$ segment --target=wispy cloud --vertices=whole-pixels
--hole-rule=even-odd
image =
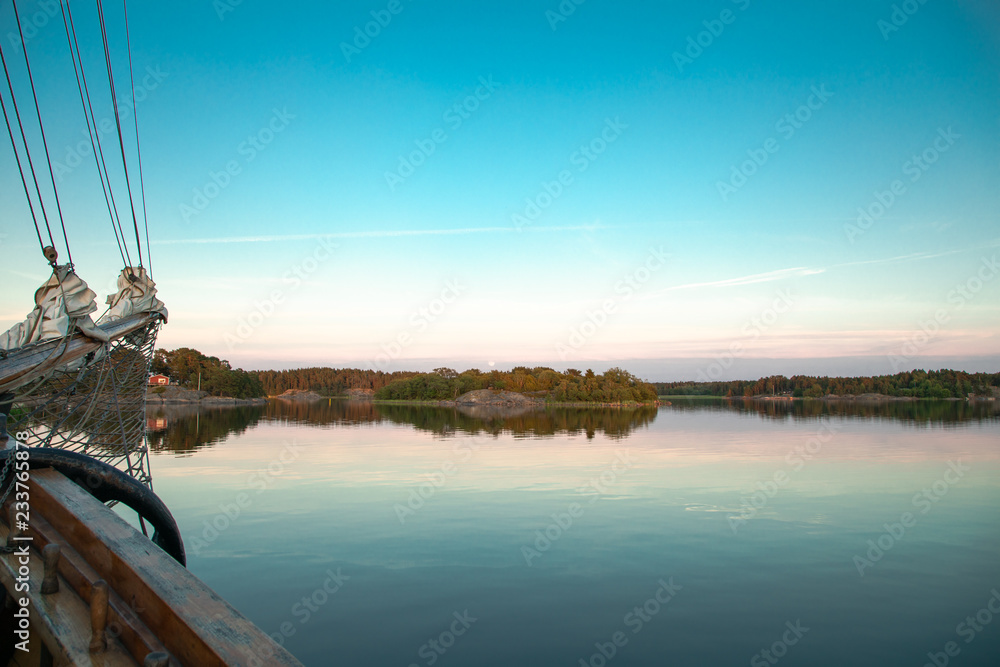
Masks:
[[[891,257],[834,264],[826,267],[797,267],[781,269],[767,272],[713,281],[683,284],[665,288],[650,294],[650,297],[673,291],[711,287],[728,287],[770,282],[796,277],[801,277],[822,274],[835,269],[865,265],[889,264],[928,260],[952,255],[1000,247],[1000,239],[994,239],[984,243],[969,247],[938,252],[923,252]]]
[[[827,269],[817,268],[795,267],[756,274],[714,281],[695,283],[673,286],[660,290],[661,293],[665,292],[706,287],[725,287],[770,282],[793,277],[805,276],[823,273]]]
[[[869,265],[888,264],[931,259],[967,252],[970,249],[960,249],[934,253],[925,252],[923,253],[916,253],[888,258],[865,260],[835,264],[828,268],[839,268],[864,265]]]
[[[940,252],[925,252],[915,253],[887,258],[867,260],[836,264],[829,267],[829,269],[863,265],[888,264],[915,261],[920,261],[976,251],[982,251],[987,249],[1000,247],[1000,239],[992,239],[976,245],[963,248],[942,251]]]
[[[11,269],[4,269],[5,273],[17,276],[39,284],[47,279],[48,276],[44,276],[40,274],[33,274]]]
[[[310,240],[380,238],[395,238],[425,236],[452,236],[482,234],[503,234],[521,231],[513,227],[481,227],[473,228],[414,230],[375,230],[348,232],[334,232],[327,234],[318,234],[267,235],[255,236],[208,238],[200,239],[179,239],[156,241],[153,245],[223,244],[246,243],[283,242]],[[590,225],[539,227],[523,228],[525,233],[538,232],[591,231],[612,228],[598,223]]]

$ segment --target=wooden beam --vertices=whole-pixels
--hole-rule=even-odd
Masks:
[[[39,513],[59,530],[67,544],[89,563],[99,577],[107,581],[122,599],[135,601],[137,615],[182,664],[192,667],[223,667],[249,664],[254,657],[262,664],[275,667],[302,667],[298,661],[201,581],[114,513],[60,473],[52,470],[33,470],[31,477],[32,514]]]
[[[59,560],[59,575],[80,598],[86,600],[90,599],[92,583],[101,578],[97,573],[39,513],[32,514],[31,531],[35,547],[43,550],[54,545],[61,547],[61,556]],[[109,592],[109,624],[111,631],[134,658],[138,661],[151,652],[164,652],[165,648],[162,643],[136,615],[130,606],[112,588]]]
[[[66,340],[60,339],[45,341],[7,352],[0,359],[0,391],[16,384],[27,376],[39,374],[81,358],[101,348],[105,344],[78,332]],[[152,319],[162,317],[155,313],[140,313],[99,326],[113,341],[148,324]]]

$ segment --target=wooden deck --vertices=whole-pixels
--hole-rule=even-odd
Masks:
[[[13,666],[76,665],[108,667],[150,665],[158,667],[301,666],[299,662],[197,578],[121,518],[60,473],[47,469],[30,471],[30,529],[22,534],[31,541],[9,541],[12,498],[1,511],[5,523],[0,525],[0,544],[31,545],[28,560],[32,650],[28,653],[16,651]],[[7,592],[6,621],[17,607],[12,597],[22,557],[15,553],[0,556],[0,583]],[[58,582],[58,592],[42,593],[46,557],[56,563],[52,548],[43,553],[48,545],[58,545],[58,561],[49,578]]]

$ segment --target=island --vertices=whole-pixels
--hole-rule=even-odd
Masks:
[[[1000,373],[916,369],[891,375],[864,377],[771,376],[752,380],[649,382],[617,366],[602,373],[571,368],[562,371],[546,366],[517,366],[509,370],[488,370],[470,369],[460,372],[444,366],[427,372],[318,367],[283,370],[246,371],[232,366],[228,361],[188,348],[173,350],[156,350],[152,372],[169,380],[167,385],[150,387],[146,399],[152,403],[193,402],[215,404],[240,404],[265,402],[268,398],[297,402],[306,402],[336,398],[382,402],[434,403],[439,405],[528,407],[551,406],[613,406],[658,405],[670,399],[684,397],[779,400],[811,399],[868,401],[938,399],[953,400],[1000,400]]]

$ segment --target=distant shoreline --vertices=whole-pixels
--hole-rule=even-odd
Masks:
[[[943,398],[894,396],[878,394],[879,395],[830,395],[819,397],[798,397],[776,396],[723,396],[701,395],[661,395],[659,399],[675,400],[702,399],[724,401],[744,400],[785,402],[798,401],[819,401],[890,402],[945,401],[953,402],[968,401],[980,401],[984,402],[995,401],[993,397],[977,396],[970,398],[947,397]]]
[[[238,399],[230,397],[209,396],[207,392],[189,389],[174,385],[167,387],[148,387],[146,398],[147,405],[198,405],[208,407],[247,406],[263,406],[274,400],[307,403],[329,400],[363,401],[383,405],[405,405],[459,408],[507,408],[534,409],[557,408],[623,408],[654,407],[669,405],[672,400],[750,401],[768,401],[780,403],[798,401],[845,402],[865,403],[939,401],[958,402],[962,401],[979,402],[995,401],[995,397],[977,396],[970,398],[940,398],[893,396],[881,394],[845,395],[829,395],[818,397],[762,396],[660,395],[657,401],[616,403],[608,402],[555,402],[512,392],[503,392],[495,397],[476,400],[413,400],[375,399],[369,394],[350,394],[334,396],[324,396],[310,391],[292,390],[282,395],[247,399]]]
[[[609,403],[587,402],[545,402],[529,403],[513,407],[544,409],[549,407],[610,408],[622,408],[655,407],[661,405],[669,405],[669,401],[661,401],[642,403]],[[493,407],[497,408],[512,407],[502,404],[477,404],[461,403],[454,400],[437,400],[431,401],[409,400],[377,400],[373,399],[365,402],[389,405],[417,405],[439,407]],[[337,400],[358,400],[345,397],[331,397]]]

